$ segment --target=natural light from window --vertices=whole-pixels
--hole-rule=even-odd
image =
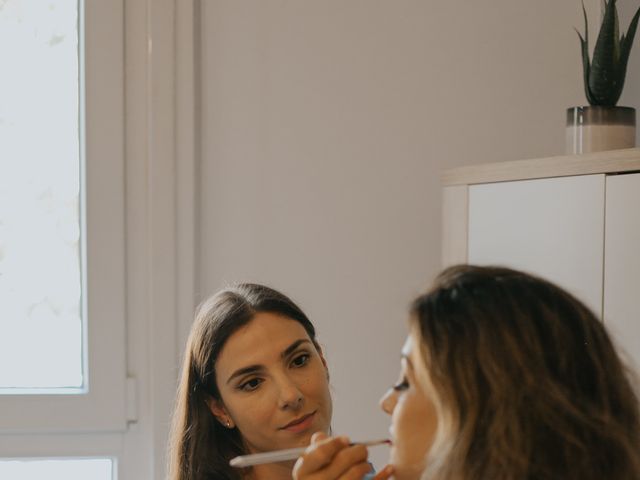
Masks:
[[[114,480],[113,467],[113,461],[110,459],[104,459],[67,459],[45,460],[0,460],[0,478],[10,480],[39,480],[43,479],[52,480]]]
[[[0,80],[0,393],[77,393],[83,386],[83,340],[81,291],[80,140],[80,102],[78,38],[78,1],[72,0],[0,0],[0,57],[2,61]],[[22,479],[41,478],[112,478],[98,475],[65,475],[57,477],[49,469],[40,476],[33,474],[2,474],[9,468],[19,468],[12,463],[1,463],[0,478]],[[39,467],[40,463],[23,464],[23,473]]]

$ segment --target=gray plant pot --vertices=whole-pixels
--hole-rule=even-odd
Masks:
[[[635,147],[636,114],[634,108],[626,107],[581,106],[567,109],[566,132],[566,154],[577,154],[610,150],[622,149]]]

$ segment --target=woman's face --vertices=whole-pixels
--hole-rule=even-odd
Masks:
[[[405,480],[418,479],[426,466],[425,459],[434,439],[438,423],[436,410],[430,386],[420,385],[416,380],[415,366],[419,365],[421,361],[415,339],[410,335],[407,339],[402,350],[401,371],[399,382],[384,395],[380,402],[382,409],[391,416],[390,434],[392,442],[390,457],[390,462],[395,468],[394,478],[398,480]]]
[[[315,347],[303,326],[290,318],[276,314],[260,312],[248,324],[237,331],[230,337],[222,349],[216,362],[216,380],[222,402],[211,401],[210,406],[215,416],[224,425],[239,429],[250,452],[260,452],[308,445],[312,434],[317,431],[328,432],[330,425],[332,409],[326,364],[321,352]]]

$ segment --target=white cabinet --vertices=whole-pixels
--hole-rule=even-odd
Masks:
[[[617,342],[632,358],[636,366],[640,371],[640,173],[606,176],[606,199],[604,293],[604,323],[613,334]]]
[[[555,280],[584,301],[597,313],[602,309],[604,213],[605,175],[584,176],[541,179],[473,185],[469,187],[468,262],[481,265],[494,264],[506,265]]]
[[[633,363],[640,366],[640,174],[640,148],[609,152],[465,167],[447,171],[443,177],[443,264],[462,263],[504,265],[537,274],[562,286],[581,299],[602,318],[620,346],[629,354]]]

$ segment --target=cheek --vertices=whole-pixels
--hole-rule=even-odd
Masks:
[[[393,439],[394,443],[391,453],[391,462],[397,468],[397,479],[408,478],[417,475],[424,469],[426,456],[433,442],[437,425],[437,419],[433,404],[426,399],[413,392],[407,394],[399,400],[394,409],[392,416]]]
[[[264,391],[258,392],[251,395],[239,395],[231,399],[227,405],[228,410],[238,427],[242,431],[254,431],[258,430],[262,427],[270,426],[272,417],[276,407],[276,403],[271,392],[265,389]]]
[[[308,369],[300,371],[297,379],[298,387],[308,398],[315,398],[324,397],[329,395],[329,384],[326,371],[319,361]]]
[[[332,402],[329,387],[329,382],[324,367],[320,365],[318,368],[315,367],[302,375],[300,376],[298,384],[301,392],[304,396],[309,404],[319,408],[324,415],[324,421],[327,425],[322,426],[327,429],[331,419],[332,409]]]
[[[277,441],[277,402],[272,390],[265,390],[249,395],[244,396],[238,401],[234,402],[233,407],[227,407],[235,421],[236,427],[245,441],[248,453],[257,453],[274,449],[285,448],[287,445],[279,445]]]

